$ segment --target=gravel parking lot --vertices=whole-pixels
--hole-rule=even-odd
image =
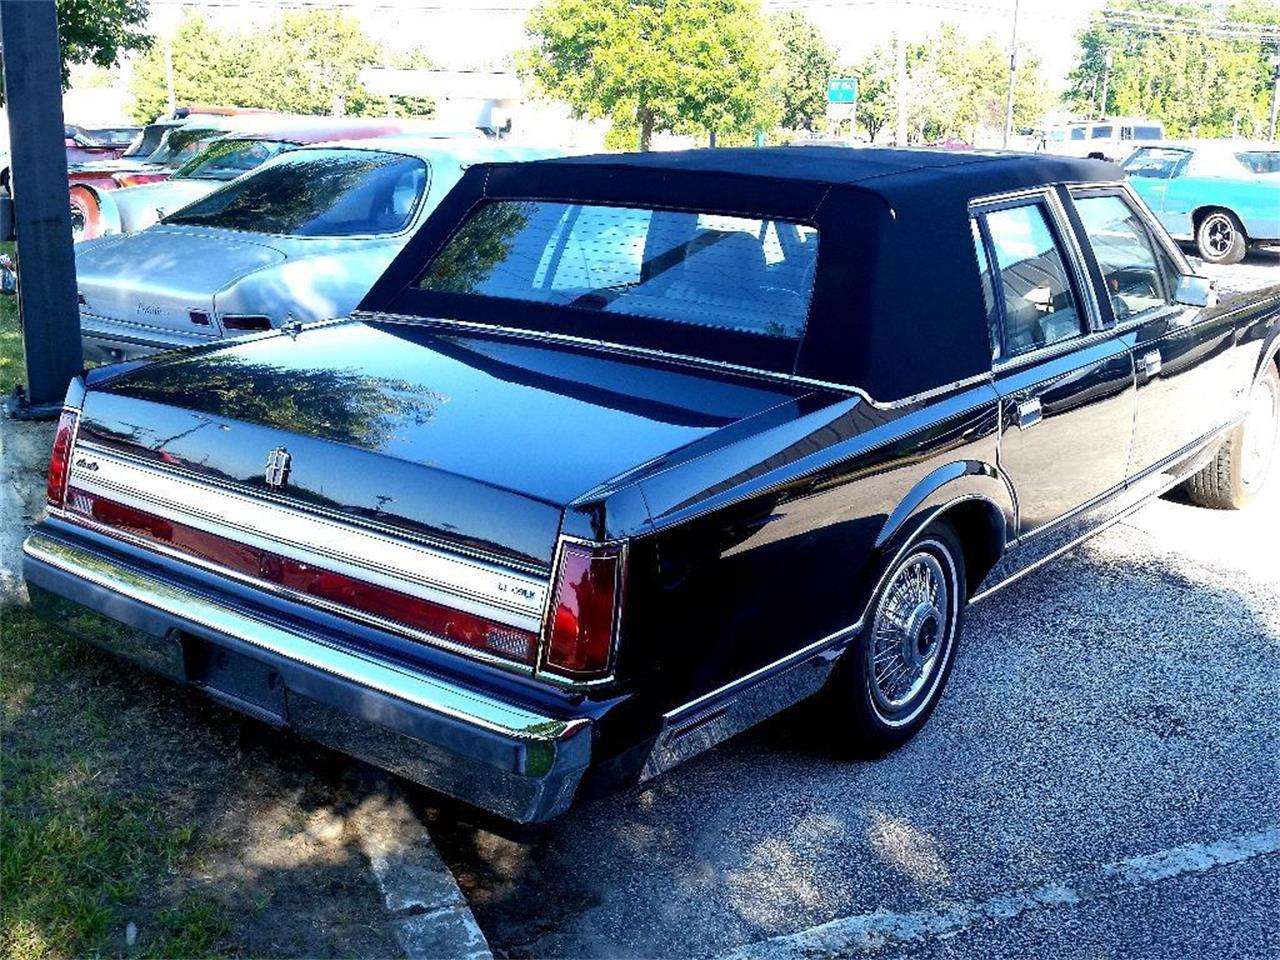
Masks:
[[[514,956],[832,956],[864,954],[945,957],[1028,956],[1275,957],[1280,951],[1274,916],[1280,897],[1280,567],[1275,554],[1280,521],[1280,483],[1265,500],[1243,514],[1206,511],[1174,498],[1158,501],[1076,550],[973,608],[950,687],[933,721],[913,743],[878,762],[845,764],[812,743],[819,717],[800,709],[696,759],[649,786],[580,807],[541,836],[519,843],[442,814],[432,828],[495,950]],[[1226,291],[1280,282],[1280,253],[1266,250],[1215,274]]]

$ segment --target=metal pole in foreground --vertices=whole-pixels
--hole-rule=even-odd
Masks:
[[[1273,81],[1268,132],[1268,141],[1274,141],[1276,133],[1278,105],[1280,105],[1280,53],[1276,53],[1271,59],[1273,67]]]
[[[52,415],[59,411],[69,380],[81,371],[83,364],[69,206],[56,9],[53,1],[0,0],[0,36],[10,137],[10,163],[19,274],[19,306],[27,373],[26,397],[17,397],[10,412],[18,416]]]
[[[1015,0],[1013,18],[1009,66],[1006,112],[1002,146],[1007,149],[1012,135],[1014,106],[1015,80],[1017,61],[1017,43],[1020,0]]]

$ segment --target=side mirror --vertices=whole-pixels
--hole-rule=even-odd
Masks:
[[[1175,295],[1175,299],[1177,303],[1190,306],[1209,308],[1216,306],[1217,302],[1216,282],[1208,278],[1195,275],[1184,275],[1179,275]]]

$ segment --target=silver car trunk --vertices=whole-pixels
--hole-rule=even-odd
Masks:
[[[254,271],[282,262],[286,255],[272,247],[214,231],[168,230],[158,226],[122,241],[126,238],[107,238],[81,245],[77,250],[77,273],[85,324],[90,329],[104,321],[168,330],[186,336],[217,337],[221,332],[214,315],[214,295],[229,284]],[[210,316],[208,326],[192,323],[192,310]]]

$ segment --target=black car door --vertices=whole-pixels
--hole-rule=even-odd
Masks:
[[[1129,348],[1103,327],[1093,291],[1058,193],[1048,188],[972,205],[977,234],[981,237],[980,263],[995,267],[984,272],[990,295],[994,382],[1002,403],[999,464],[1015,491],[1018,516],[1018,535],[1024,560],[1034,553],[1033,542],[1047,543],[1050,530],[1066,527],[1064,521],[1091,513],[1088,509],[1123,488],[1130,451],[1134,413],[1133,368]]]
[[[1243,352],[1234,350],[1236,325],[1228,313],[1176,303],[1177,284],[1184,258],[1174,256],[1154,231],[1151,222],[1123,187],[1073,190],[1073,201],[1099,269],[1116,330],[1125,335],[1132,344],[1137,390],[1134,438],[1128,472],[1141,492],[1170,483],[1165,469],[1176,469],[1186,456],[1228,421],[1241,402],[1239,389],[1248,383],[1247,371],[1240,368]]]

